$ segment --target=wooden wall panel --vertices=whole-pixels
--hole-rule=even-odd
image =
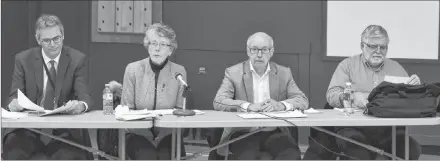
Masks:
[[[134,33],[144,33],[149,25],[151,24],[152,20],[152,1],[134,1]]]
[[[116,32],[126,32],[130,33],[133,32],[133,1],[116,1]]]
[[[130,1],[114,0],[112,1],[92,1],[90,11],[91,9],[91,28],[90,32],[92,42],[122,43],[137,44],[141,44],[144,36],[143,32],[151,23],[162,22],[162,8],[163,8],[161,0],[147,1]],[[113,31],[107,30],[110,32],[99,31],[100,23],[102,26],[102,21],[100,18],[105,16],[99,14],[105,14],[109,16],[113,14],[114,19],[113,26]],[[114,3],[114,13],[99,13],[99,8],[100,4],[112,3],[110,2]],[[108,20],[103,20],[106,25]],[[126,13],[129,11],[131,6],[131,13]],[[128,11],[122,11],[127,9]],[[118,28],[115,26],[118,25]],[[107,16],[104,17],[108,18]]]
[[[97,31],[100,32],[114,32],[115,30],[115,1],[98,1],[98,9],[97,7],[98,13],[98,26]]]

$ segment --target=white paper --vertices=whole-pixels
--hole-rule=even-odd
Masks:
[[[17,100],[18,104],[22,107],[29,110],[40,111],[44,112],[44,108],[40,106],[37,105],[31,101],[18,89],[17,90],[17,95],[18,93]]]
[[[205,112],[198,110],[193,110],[196,114],[197,115],[204,114]]]
[[[56,114],[62,113],[68,109],[70,107],[64,106],[62,106],[53,110],[44,110],[44,113],[39,116],[46,116]]]
[[[407,83],[407,82],[409,79],[409,77],[405,77],[391,76],[386,75],[384,78],[384,81],[392,83],[397,83],[395,84],[403,83]]]
[[[312,114],[315,113],[320,113],[323,111],[319,111],[312,108],[308,108],[310,109],[304,110],[304,113]]]
[[[2,118],[13,119],[17,119],[25,117],[29,116],[26,114],[28,113],[20,112],[10,112],[6,110],[3,108],[2,107],[1,116]]]
[[[284,112],[286,111],[278,112],[267,112],[262,114],[258,113],[246,113],[236,114],[240,117],[246,119],[254,119],[271,118],[265,115],[268,115],[273,117],[284,118],[301,118],[309,116],[305,114],[298,110],[294,110],[296,111],[290,111]]]
[[[115,109],[115,118],[118,120],[126,121],[135,120],[139,120],[147,118],[152,116],[149,114],[147,109],[143,110],[131,110],[126,106],[118,105]]]
[[[153,110],[149,110],[145,109],[141,110],[131,110],[126,106],[118,105],[115,109],[115,115],[116,119],[125,121],[134,120],[138,120],[142,119],[149,118],[157,117],[163,115],[172,115],[175,109],[169,109]],[[198,110],[193,110],[196,114],[197,115],[204,114],[205,112]]]
[[[149,116],[139,115],[129,115],[131,116],[117,117],[115,118],[118,120],[125,121],[129,121],[142,120],[148,118],[149,118]]]
[[[148,118],[151,118],[156,117],[154,115],[150,114],[146,114],[142,115],[115,115],[115,118],[118,120],[128,121],[135,120],[140,120]]]
[[[151,113],[152,112],[146,109],[142,110],[131,110],[126,106],[118,105],[115,109],[115,118],[118,120],[126,121],[139,120],[156,117],[156,115]]]
[[[344,112],[344,108],[332,108],[335,110],[340,112]],[[353,111],[356,112],[364,111],[364,110],[357,108],[353,108]]]
[[[335,110],[340,112],[344,112],[344,109],[342,108],[332,108]]]
[[[163,109],[161,110],[153,110],[149,112],[153,112],[151,113],[158,115],[173,115],[173,111],[177,109]],[[204,114],[205,112],[198,110],[192,110],[194,111],[196,115]]]
[[[153,110],[149,111],[153,114],[158,115],[172,115],[174,110],[175,109],[163,109],[159,110]]]
[[[149,109],[137,110],[131,110],[126,106],[118,105],[115,109],[115,115],[141,115],[150,114],[151,112],[147,110]]]

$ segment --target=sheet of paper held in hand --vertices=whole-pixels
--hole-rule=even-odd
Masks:
[[[31,101],[18,89],[17,90],[17,95],[18,93],[17,100],[19,105],[25,109],[36,111],[44,112],[44,108],[40,106],[37,105]]]
[[[405,77],[391,76],[386,75],[384,78],[384,81],[392,83],[396,83],[397,84],[402,83],[406,84],[409,79],[409,77]]]
[[[271,118],[267,116],[265,116],[268,115],[272,117],[283,118],[301,118],[309,116],[307,114],[303,114],[301,111],[297,110],[294,111],[270,112],[266,112],[264,113],[265,115],[259,113],[252,113],[254,112],[248,113],[244,113],[236,114],[240,117],[246,119],[258,119]]]
[[[67,109],[70,108],[66,106],[62,106],[53,110],[46,110],[42,107],[37,105],[31,101],[18,89],[17,90],[18,95],[17,98],[18,104],[25,109],[32,110],[28,112],[30,113],[28,114],[35,114],[41,116],[46,116],[55,114],[62,113]]]

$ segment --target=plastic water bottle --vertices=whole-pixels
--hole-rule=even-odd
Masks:
[[[343,93],[343,100],[344,112],[346,115],[350,115],[354,113],[353,106],[352,108],[353,100],[353,95],[354,91],[350,82],[346,82],[345,87]]]
[[[114,113],[113,102],[113,94],[110,88],[110,86],[111,85],[107,84],[106,83],[105,88],[103,91],[103,111],[104,115],[112,115]]]

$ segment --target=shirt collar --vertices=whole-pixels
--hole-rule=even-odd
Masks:
[[[265,75],[271,70],[270,67],[269,63],[268,62],[266,69],[266,70],[263,76]],[[251,63],[249,63],[250,65],[250,69],[252,72],[256,72],[252,64],[252,61],[248,61]]]
[[[46,55],[43,49],[41,49],[42,51],[43,61],[44,59],[45,64],[47,64],[52,60],[54,60],[56,65],[57,64],[58,64],[60,57],[61,53],[61,51],[59,55],[58,53],[58,55],[55,59],[51,59],[48,57]]]
[[[364,53],[360,54],[362,62],[367,68],[372,70],[373,71],[377,72],[383,70],[384,66],[386,62],[386,58],[384,58],[384,60],[381,65],[377,68],[376,69],[372,68],[370,64],[368,63],[363,55],[363,54]]]

